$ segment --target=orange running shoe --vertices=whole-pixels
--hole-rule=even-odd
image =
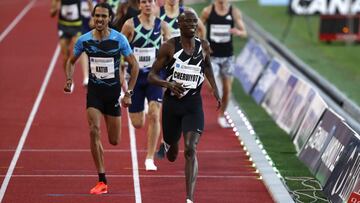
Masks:
[[[96,195],[100,194],[104,194],[108,193],[108,186],[103,182],[98,182],[95,187],[94,187],[90,190],[90,194],[96,194]]]

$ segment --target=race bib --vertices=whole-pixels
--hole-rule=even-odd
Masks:
[[[90,57],[90,64],[91,72],[96,78],[101,79],[111,79],[115,77],[114,58],[93,57],[92,57]]]
[[[185,64],[175,63],[175,66],[173,74],[173,80],[179,83],[181,83],[184,88],[191,89],[196,89],[199,79],[202,77],[200,73],[201,69],[202,68],[198,66]]]
[[[78,4],[72,4],[70,5],[62,5],[61,8],[61,15],[64,19],[72,21],[75,20],[79,19],[79,11],[77,5]]]
[[[210,26],[210,40],[213,41],[217,43],[225,43],[230,42],[231,38],[231,32],[230,34],[231,25],[224,25],[214,24]]]
[[[134,48],[134,54],[139,65],[139,68],[142,68],[151,67],[154,61],[155,61],[156,55],[156,49],[155,47],[145,48],[136,48],[138,47]]]

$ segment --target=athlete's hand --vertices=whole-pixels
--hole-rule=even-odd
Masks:
[[[64,93],[71,94],[73,90],[74,87],[72,79],[67,79],[67,80],[66,82],[63,91],[64,89]]]
[[[51,17],[55,17],[57,13],[57,9],[55,8],[51,8],[50,11],[50,15]]]
[[[182,85],[181,83],[178,83],[174,81],[168,83],[168,87],[166,88],[169,88],[175,95],[176,96],[179,98],[183,96],[182,94],[184,93],[185,89]]]
[[[126,95],[124,95],[121,99],[121,105],[126,108],[130,106],[132,103],[131,97]]]
[[[212,91],[212,92],[214,96],[217,101],[217,110],[219,110],[221,108],[222,104],[221,99],[217,91]]]

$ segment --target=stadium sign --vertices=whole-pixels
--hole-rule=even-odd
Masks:
[[[290,12],[291,14],[300,15],[313,15],[317,14],[330,15],[340,14],[342,15],[355,14],[360,13],[360,0],[292,0],[290,3]]]

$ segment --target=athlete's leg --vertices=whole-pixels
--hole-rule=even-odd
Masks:
[[[153,101],[148,102],[149,107],[147,117],[148,124],[147,135],[148,138],[147,143],[147,154],[146,159],[154,159],[154,155],[156,150],[157,143],[160,135],[160,111],[161,105],[159,102]]]
[[[167,157],[167,158],[170,162],[174,162],[177,158],[179,150],[178,141],[177,143],[171,144],[169,147],[169,148],[166,153]],[[166,145],[167,143],[165,142],[164,144]],[[167,148],[166,146],[165,148]]]
[[[223,90],[222,99],[222,104],[219,112],[219,116],[224,116],[224,112],[226,111],[230,98],[232,89],[232,84],[233,80],[232,77],[230,77],[224,76],[226,77],[222,77],[222,92]]]
[[[71,51],[70,53],[70,47],[69,49],[71,41],[72,40],[65,38],[60,38],[59,42],[61,50],[61,52],[63,59],[63,68],[64,72],[65,72],[67,60],[69,59],[70,55]]]
[[[190,131],[184,134],[184,141],[185,149],[184,147],[185,165],[186,189],[187,199],[193,200],[195,185],[197,177],[198,171],[197,150],[197,145],[200,137],[200,133]]]
[[[115,116],[105,115],[105,121],[107,129],[108,135],[109,144],[116,145],[120,142],[121,138],[121,116]]]
[[[135,128],[139,129],[143,127],[144,127],[145,123],[145,115],[144,111],[140,111],[142,112],[130,113],[129,114],[129,115],[131,122],[134,127]]]
[[[87,109],[87,114],[88,122],[90,130],[90,145],[91,151],[95,165],[98,171],[98,173],[104,173],[105,171],[104,166],[103,147],[101,142],[100,129],[100,120],[102,116],[102,114],[99,110],[95,108],[90,107],[88,108]]]

